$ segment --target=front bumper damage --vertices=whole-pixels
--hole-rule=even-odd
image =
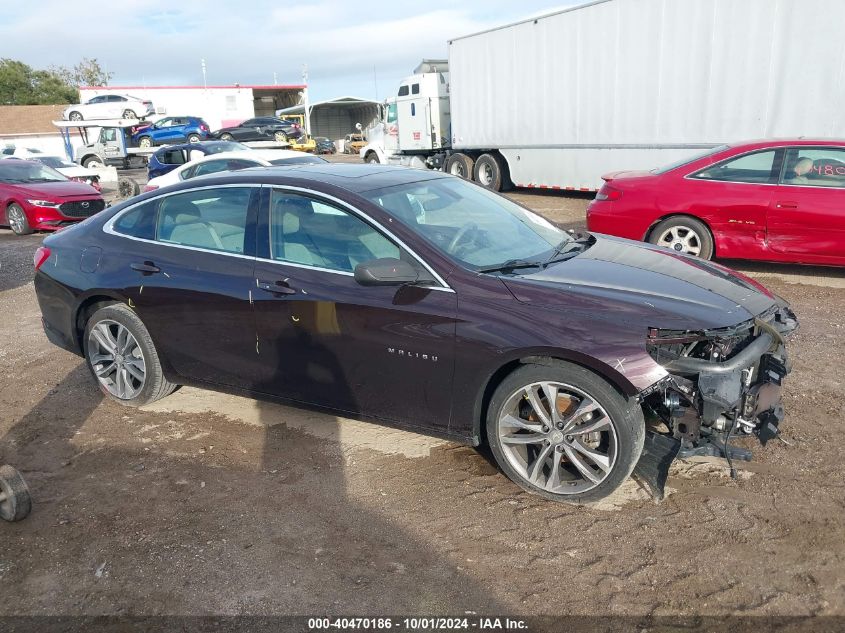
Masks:
[[[670,374],[641,395],[642,406],[650,423],[642,456],[633,474],[650,489],[655,498],[662,499],[669,468],[676,457],[713,456],[726,458],[734,475],[732,460],[751,460],[750,450],[729,446],[733,437],[753,435],[764,445],[776,436],[784,415],[781,394],[783,381],[791,369],[784,340],[799,326],[796,317],[784,302],[751,320],[734,327],[702,332],[666,332],[655,330],[649,332],[648,352]]]

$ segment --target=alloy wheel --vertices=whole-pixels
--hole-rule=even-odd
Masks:
[[[88,341],[88,359],[99,382],[111,394],[119,399],[130,400],[138,395],[144,386],[146,378],[146,365],[142,350],[134,336],[124,325],[112,320],[102,320],[91,329]]]
[[[7,215],[10,227],[17,234],[21,233],[24,229],[25,225],[25,219],[22,210],[14,205],[7,208]]]
[[[581,493],[593,489],[605,480],[615,466],[618,449],[617,433],[613,422],[603,407],[592,396],[577,388],[560,382],[539,382],[527,385],[512,394],[506,401],[500,413],[497,427],[499,444],[511,467],[530,484],[554,494],[568,495]]]
[[[657,241],[657,244],[671,249],[677,252],[682,252],[696,256],[700,255],[702,247],[702,239],[694,229],[684,226],[674,226],[661,233]]]

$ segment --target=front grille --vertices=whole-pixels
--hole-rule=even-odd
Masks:
[[[88,217],[102,211],[105,207],[105,202],[101,199],[91,199],[93,200],[72,201],[61,204],[59,209],[64,216],[75,218],[83,218]]]

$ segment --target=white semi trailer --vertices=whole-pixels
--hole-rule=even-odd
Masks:
[[[623,169],[649,169],[727,142],[760,138],[798,136],[845,137],[845,47],[841,29],[845,23],[845,0],[601,0],[449,41],[449,60],[424,62],[386,103],[384,122],[369,132],[370,144],[361,151],[364,160],[440,169],[474,179],[495,190],[509,186],[583,190],[597,190],[603,173]]]

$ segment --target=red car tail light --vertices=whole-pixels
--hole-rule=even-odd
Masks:
[[[42,247],[38,247],[34,254],[33,259],[33,263],[36,271],[38,270],[50,256],[51,252],[49,248],[44,246],[40,246]]]
[[[211,129],[204,123],[199,126],[199,128],[202,132],[203,131],[207,132]]]
[[[606,184],[601,187],[594,200],[603,201],[614,201],[620,199],[622,196],[623,192],[620,190]]]
[[[143,188],[143,192],[153,191],[159,188],[155,185],[146,184]]]

